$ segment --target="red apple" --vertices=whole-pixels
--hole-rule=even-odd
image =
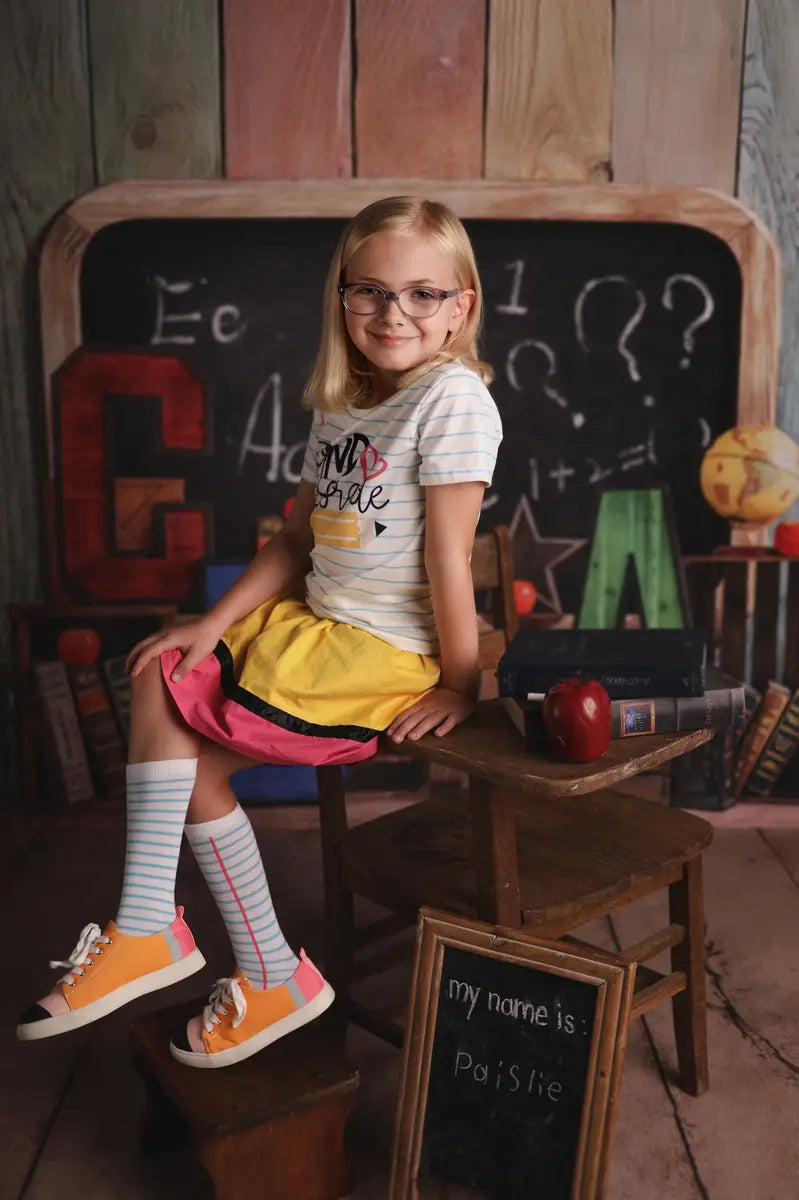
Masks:
[[[518,614],[523,615],[528,615],[534,608],[537,596],[536,588],[530,581],[524,580],[514,580],[513,589],[515,609]]]
[[[57,641],[57,649],[58,657],[65,663],[69,665],[84,665],[96,662],[101,652],[101,641],[99,635],[94,629],[86,628],[73,628],[62,631],[59,635]]]
[[[573,678],[554,684],[545,696],[542,712],[543,722],[552,757],[560,761],[571,762],[587,762],[601,757],[609,747],[611,735],[611,706],[608,694],[601,684],[592,679]]]

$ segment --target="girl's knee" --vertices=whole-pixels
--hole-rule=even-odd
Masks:
[[[160,658],[154,658],[135,676],[131,676],[131,688],[134,695],[138,692],[164,690],[166,686],[164,682]]]

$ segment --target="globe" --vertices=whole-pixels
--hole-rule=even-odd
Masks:
[[[736,427],[721,434],[705,453],[700,470],[700,486],[705,499],[718,514],[750,528],[763,528],[773,522],[789,508],[799,496],[799,446],[784,432],[773,425]]]

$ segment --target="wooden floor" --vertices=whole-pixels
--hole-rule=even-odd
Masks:
[[[608,1200],[795,1200],[799,1195],[799,818],[795,828],[718,828],[706,859],[706,891],[711,1091],[699,1100],[686,1097],[673,1084],[674,1056],[668,1012],[662,1008],[632,1028],[627,1051]],[[48,959],[68,955],[85,922],[103,922],[115,912],[123,851],[121,811],[93,810],[42,823],[31,843],[27,830],[0,827],[0,902],[4,916],[5,979],[0,1001],[3,1034],[0,1038],[0,1200],[55,1200],[65,1194],[93,1200],[208,1200],[207,1184],[177,1157],[147,1160],[138,1147],[139,1085],[128,1059],[126,1028],[132,1008],[76,1033],[40,1043],[18,1045],[13,1030],[16,1013],[49,986]],[[289,940],[319,953],[320,866],[312,808],[252,811],[279,913]],[[385,1197],[398,1060],[397,1053],[364,1033],[352,1031],[349,1048],[363,1075],[359,1103],[351,1122],[357,1200]],[[210,965],[203,974],[158,997],[149,997],[132,1006],[138,1012],[201,993],[230,966],[223,926],[189,854],[181,864],[178,894]],[[646,901],[591,930],[604,945],[634,942],[649,926]]]

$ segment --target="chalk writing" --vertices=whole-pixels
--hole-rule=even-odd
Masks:
[[[696,330],[709,321],[715,311],[715,304],[711,291],[703,281],[692,274],[679,273],[671,276],[667,279],[662,297],[662,303],[670,312],[674,307],[673,292],[675,284],[681,283],[698,289],[703,299],[703,308],[699,316],[689,323],[683,331],[683,343],[684,355],[680,362],[680,368],[687,369],[690,365],[692,356],[695,346],[695,336]]]
[[[549,1005],[526,997],[510,996],[453,977],[448,980],[447,997],[455,1003],[465,1005],[467,1022],[471,1019],[482,997],[482,1006],[489,1013],[512,1018],[523,1023],[542,1028],[550,1027],[567,1035],[575,1034],[578,1023],[572,1014],[563,1010],[563,1005],[557,996],[553,998]]]
[[[544,393],[563,409],[569,409],[569,404],[565,397],[557,390],[552,381],[557,373],[557,361],[555,353],[547,343],[534,339],[525,339],[511,348],[508,354],[506,362],[506,372],[508,380],[514,390],[521,392],[523,387],[518,378],[516,370],[516,360],[521,351],[529,347],[534,349],[544,356],[547,363],[547,373],[542,386]],[[570,413],[572,422],[577,429],[585,423],[585,415],[577,412]]]
[[[512,271],[513,275],[510,301],[506,304],[496,304],[496,312],[511,315],[526,315],[529,307],[519,304],[520,292],[525,266],[524,260],[519,259],[506,264],[507,269]]]
[[[150,345],[194,345],[198,342],[196,333],[167,331],[178,325],[196,326],[203,321],[203,312],[198,309],[180,312],[166,312],[166,304],[168,296],[184,296],[198,286],[208,284],[205,277],[196,282],[190,280],[170,281],[159,275],[155,275],[155,324],[150,340]],[[210,327],[213,340],[221,345],[230,344],[239,340],[247,328],[240,309],[235,304],[225,303],[216,307],[211,314]]]
[[[510,1093],[520,1092],[549,1100],[553,1104],[558,1102],[563,1091],[562,1083],[558,1080],[553,1079],[539,1068],[519,1063],[506,1063],[501,1059],[495,1064],[489,1061],[475,1061],[471,1052],[459,1048],[456,1052],[453,1075],[456,1080],[464,1080],[499,1092],[504,1090]]]
[[[618,473],[623,473],[647,465],[658,466],[654,430],[650,430],[644,440],[618,449],[610,465],[593,456],[577,459],[558,459],[555,464],[544,472],[544,478],[552,480],[558,493],[563,495],[567,490],[570,482],[593,485],[600,483]],[[529,497],[535,501],[541,500],[541,464],[537,458],[529,458]]]
[[[241,475],[249,455],[265,456],[269,463],[265,477],[268,482],[273,483],[280,479],[296,484],[300,481],[305,442],[297,442],[290,446],[283,443],[283,408],[281,375],[275,371],[266,381],[258,391],[246,419],[243,437],[240,442],[230,439],[231,443],[239,448],[237,463],[237,474]],[[270,437],[267,443],[257,444],[254,439],[263,406],[271,392],[271,408]]]
[[[631,379],[637,382],[641,380],[637,359],[627,347],[627,342],[643,319],[647,306],[644,292],[623,275],[609,275],[600,278],[589,280],[580,291],[575,305],[574,318],[577,339],[583,351],[589,351],[585,330],[584,308],[589,297],[597,288],[610,284],[620,284],[632,290],[636,298],[636,309],[622,329],[617,345],[618,352],[625,359]]]

